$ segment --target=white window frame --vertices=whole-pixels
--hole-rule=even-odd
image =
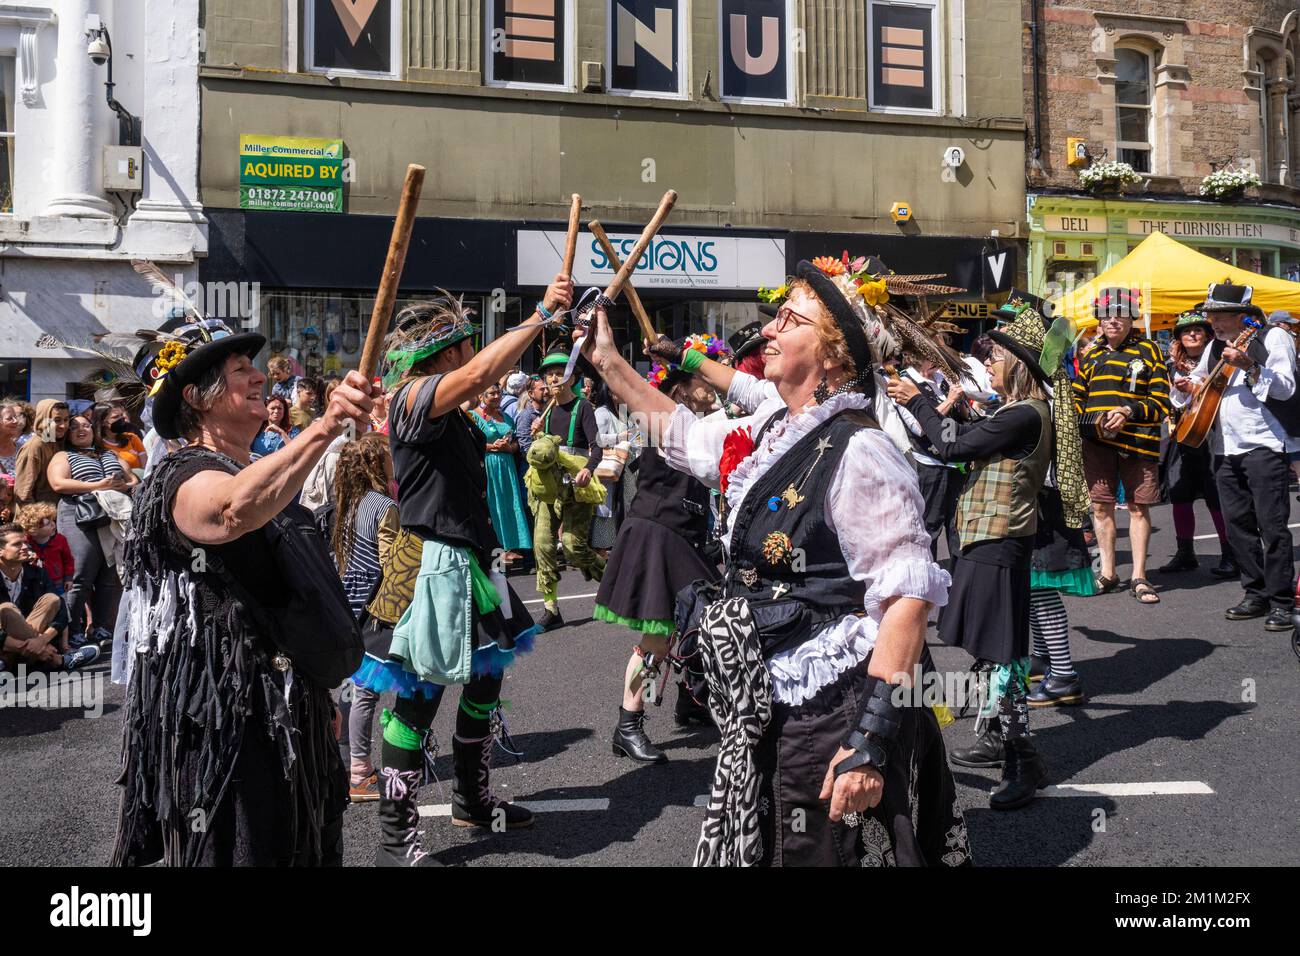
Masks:
[[[550,84],[497,80],[493,75],[494,62],[493,39],[495,6],[503,0],[483,0],[482,4],[484,20],[483,34],[484,48],[484,81],[486,86],[500,88],[552,91],[562,90],[571,92],[575,89],[576,77],[575,59],[576,54],[575,0],[563,0],[565,24],[564,39],[565,60],[564,67],[564,80],[562,84]]]
[[[797,30],[795,0],[786,0],[786,37],[787,85],[788,97],[784,99],[776,99],[756,97],[737,97],[725,95],[725,87],[723,65],[726,60],[726,45],[728,37],[728,30],[722,19],[722,0],[718,0],[718,56],[719,74],[718,81],[720,102],[748,105],[790,106],[799,103],[799,91],[797,87],[797,79],[796,58],[800,51],[796,50],[794,39]]]
[[[15,150],[16,146],[16,130],[17,122],[16,113],[20,99],[17,91],[19,67],[18,52],[0,48],[0,84],[4,88],[1,94],[8,100],[3,105],[11,128],[7,130],[0,129],[0,138],[8,141],[9,162],[11,167],[11,173],[9,177],[11,193],[9,200],[10,207],[7,211],[0,209],[0,217],[4,218],[13,217],[16,204],[16,181],[18,173]]]
[[[677,92],[641,91],[621,88],[612,85],[615,66],[614,36],[615,10],[618,0],[606,0],[606,61],[608,65],[610,81],[607,90],[610,94],[639,98],[682,100],[688,99],[691,88],[691,75],[689,55],[689,42],[692,13],[690,0],[679,0],[678,43],[677,56],[680,67]]]
[[[866,49],[868,108],[870,112],[912,115],[942,116],[946,107],[946,70],[948,42],[943,11],[943,0],[867,0]],[[878,105],[875,101],[874,64],[874,43],[875,9],[876,5],[901,6],[930,10],[933,43],[934,73],[933,83],[934,93],[933,109],[924,109]]]
[[[1116,88],[1113,106],[1115,110],[1116,136],[1114,160],[1121,161],[1121,151],[1126,149],[1139,151],[1145,148],[1148,154],[1148,168],[1143,175],[1156,175],[1156,156],[1157,146],[1155,134],[1156,64],[1157,54],[1146,46],[1129,43],[1120,43],[1115,46],[1116,61],[1121,50],[1138,54],[1146,58],[1148,73],[1148,102],[1145,107],[1134,104],[1120,104]],[[1147,113],[1147,141],[1143,143],[1121,139],[1120,109],[1145,109]]]
[[[390,61],[393,67],[392,71],[369,71],[316,66],[313,61],[314,54],[315,0],[304,0],[302,5],[303,41],[302,59],[304,72],[330,76],[352,76],[389,79],[401,79],[403,74],[402,52],[403,48],[402,24],[405,7],[403,0],[391,0],[390,8]]]

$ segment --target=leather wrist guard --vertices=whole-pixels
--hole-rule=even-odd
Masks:
[[[886,769],[890,744],[897,738],[901,725],[902,710],[893,701],[892,696],[896,686],[878,678],[871,678],[871,683],[859,716],[857,727],[847,735],[841,745],[855,753],[836,764],[833,771],[836,778],[848,771],[870,764],[883,775]]]

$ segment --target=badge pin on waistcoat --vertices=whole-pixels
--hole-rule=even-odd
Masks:
[[[805,500],[806,496],[802,495],[800,490],[809,478],[826,451],[833,447],[828,438],[824,437],[818,440],[817,447],[818,455],[797,483],[793,482],[778,496],[773,496],[768,499],[767,505],[770,511],[777,512],[783,502],[787,507],[792,509]]]
[[[782,531],[773,531],[764,537],[762,544],[762,553],[766,561],[773,566],[790,565],[793,557],[793,544],[789,535]]]
[[[1130,363],[1129,392],[1135,391],[1138,377],[1143,367],[1142,360],[1136,359]]]

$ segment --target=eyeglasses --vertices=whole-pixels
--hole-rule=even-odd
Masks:
[[[784,333],[793,325],[813,324],[815,320],[799,313],[786,305],[778,309],[775,318],[776,325],[775,332]]]

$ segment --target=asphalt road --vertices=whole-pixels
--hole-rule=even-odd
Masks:
[[[1221,612],[1241,598],[1236,582],[1219,582],[1203,570],[1172,577],[1152,574],[1163,594],[1159,606],[1140,606],[1129,593],[1067,600],[1073,650],[1090,699],[1083,706],[1032,711],[1031,724],[1056,789],[1019,812],[993,813],[985,801],[997,775],[955,768],[975,858],[979,865],[1093,866],[1295,865],[1300,862],[1300,767],[1295,724],[1300,665],[1288,646],[1289,635],[1264,632],[1261,622],[1228,623]],[[671,701],[652,711],[647,731],[671,756],[667,765],[644,767],[612,756],[609,739],[617,714],[620,680],[633,640],[629,631],[591,619],[594,586],[570,572],[560,587],[567,626],[539,638],[536,650],[515,667],[504,684],[511,731],[526,754],[520,761],[499,754],[493,785],[502,796],[541,803],[536,828],[497,835],[455,829],[446,816],[426,816],[425,843],[447,865],[687,865],[703,814],[694,802],[707,791],[717,741],[713,730],[678,730],[671,719]],[[107,683],[107,666],[95,666],[104,675],[102,716],[86,718],[80,708],[6,707],[0,716],[0,865],[103,865],[111,847],[117,801],[114,779],[120,748],[121,689]],[[346,819],[347,863],[369,866],[377,839],[375,803],[350,806]],[[1165,562],[1175,546],[1168,506],[1156,508],[1152,567]],[[439,759],[439,779],[420,796],[430,812],[448,803],[449,759]],[[1206,568],[1218,551],[1207,513],[1198,505],[1199,552]],[[963,652],[933,646],[941,671],[964,671],[970,662]],[[972,717],[945,729],[949,750],[972,740]],[[445,705],[434,728],[448,752],[455,707]],[[531,600],[532,579],[517,577],[514,585]]]

